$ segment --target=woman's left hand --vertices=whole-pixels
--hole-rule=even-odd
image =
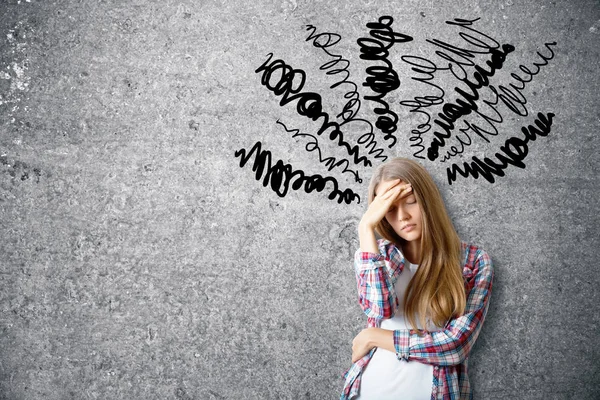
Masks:
[[[361,331],[353,340],[352,351],[352,361],[353,363],[357,361],[366,355],[374,346],[371,339],[372,328],[366,328]]]

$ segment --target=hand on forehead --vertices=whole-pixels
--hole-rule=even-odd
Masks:
[[[408,183],[400,179],[393,179],[391,180],[382,180],[377,186],[375,193],[376,196],[380,196],[382,195],[387,191],[398,186],[405,187]]]

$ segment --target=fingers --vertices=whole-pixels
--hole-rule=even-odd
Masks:
[[[377,192],[379,196],[383,197],[387,194],[394,191],[394,190],[399,188],[401,189],[405,187],[410,184],[404,182],[399,179],[394,179],[396,180],[386,181],[382,182],[378,188],[377,187]]]
[[[360,354],[358,350],[353,347],[352,356],[352,361],[353,363],[359,360],[363,355]]]
[[[412,192],[412,185],[410,184],[406,184],[408,185],[405,185],[398,195],[397,198],[403,198],[409,196]]]
[[[377,190],[377,191],[381,197],[382,196],[394,187],[395,187],[402,181],[399,179],[393,179],[395,180],[388,181],[384,181],[379,184]]]
[[[412,191],[412,187],[410,183],[406,184],[400,184],[402,185],[397,184],[396,186],[392,187],[380,197],[383,199],[393,201],[399,198],[405,197],[409,193]]]
[[[360,223],[363,226],[369,227],[369,229],[374,228],[385,216],[391,208],[393,203],[399,198],[401,198],[412,192],[412,187],[409,183],[405,183],[399,179],[381,182],[381,186],[377,188],[378,195],[376,195],[363,216]]]

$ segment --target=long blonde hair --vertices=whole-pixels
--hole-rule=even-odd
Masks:
[[[412,185],[412,192],[415,196],[421,211],[422,228],[421,232],[420,249],[421,258],[417,272],[412,278],[404,295],[404,312],[413,328],[418,331],[415,316],[419,315],[419,323],[426,329],[426,318],[439,327],[443,327],[451,318],[463,315],[466,304],[466,297],[461,264],[461,241],[449,217],[439,190],[429,173],[417,162],[404,158],[394,158],[378,167],[372,176],[369,187],[369,204],[373,201],[378,184],[382,181],[399,179]],[[375,228],[376,233],[395,244],[401,250],[406,241],[399,236],[384,217]]]

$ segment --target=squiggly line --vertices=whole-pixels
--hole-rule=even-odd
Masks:
[[[337,118],[350,114],[345,120],[351,118],[359,112],[361,105],[360,95],[358,92],[358,86],[353,82],[349,80],[350,74],[349,69],[350,61],[337,54],[333,54],[327,49],[335,45],[341,40],[341,36],[335,33],[325,32],[316,34],[316,27],[312,25],[307,25],[306,29],[310,32],[305,41],[312,41],[312,46],[319,48],[329,56],[333,58],[333,60],[328,61],[319,67],[320,70],[327,70],[326,75],[332,75],[345,74],[342,80],[336,82],[331,85],[329,89],[333,89],[343,84],[351,86],[351,90],[345,93],[344,98],[348,100],[342,112],[336,116]],[[338,63],[345,63],[345,66],[333,69]]]
[[[518,95],[508,88],[503,86],[498,86],[503,90],[503,94],[498,93],[497,89],[490,85],[490,89],[495,95],[495,101],[483,101],[495,112],[498,119],[494,119],[479,112],[477,112],[487,123],[491,130],[486,130],[465,120],[465,128],[458,129],[464,133],[469,142],[463,142],[457,134],[460,146],[460,149],[455,146],[451,146],[442,160],[444,162],[455,156],[464,152],[466,146],[471,145],[471,140],[468,132],[472,131],[490,144],[489,139],[483,135],[498,136],[498,131],[494,123],[502,123],[503,119],[501,115],[494,106],[501,100],[506,104],[509,109],[521,116],[528,116],[528,111],[526,106],[527,100],[521,92],[529,82],[533,81],[533,77],[539,73],[541,68],[554,58],[554,53],[550,47],[556,45],[556,42],[548,42],[543,45],[551,52],[549,56],[543,55],[539,51],[535,53],[542,59],[542,62],[532,62],[536,68],[534,72],[520,63],[519,69],[528,76],[523,77],[516,73],[511,73],[510,76],[521,84],[510,83],[509,86],[516,91]]]
[[[412,66],[411,70],[423,75],[411,78],[433,87],[438,92],[433,95],[415,97],[411,100],[404,100],[400,104],[413,108],[409,111],[425,115],[426,120],[411,131],[411,141],[416,142],[410,145],[419,149],[413,154],[418,158],[424,158],[419,154],[424,151],[422,135],[431,129],[431,115],[423,109],[433,106],[443,104],[442,113],[438,114],[439,119],[434,120],[435,124],[444,128],[446,134],[435,131],[435,138],[428,152],[428,157],[431,161],[438,157],[437,148],[444,145],[444,139],[448,138],[454,128],[454,122],[463,116],[473,112],[483,117],[487,121],[492,120],[497,121],[481,112],[475,102],[479,97],[477,90],[489,84],[488,78],[494,74],[496,67],[500,68],[502,59],[502,52],[498,51],[499,42],[470,26],[478,20],[457,19],[445,22],[450,25],[457,25],[470,32],[459,32],[459,36],[466,42],[478,49],[466,49],[435,39],[426,41],[444,50],[439,50],[434,53],[442,59],[448,61],[448,67],[442,67],[425,58],[416,56],[403,56],[402,60]],[[464,91],[459,88],[454,88],[468,103],[461,99],[457,99],[456,104],[444,102],[445,91],[433,82],[436,71],[449,70],[459,80],[467,83],[473,94],[465,96]],[[487,54],[492,52],[492,61],[487,63],[491,71],[486,71],[472,61],[476,54]],[[477,83],[470,82],[464,67],[475,67],[476,71],[473,75]],[[503,49],[507,52],[511,51],[511,45],[504,45]],[[490,108],[492,103],[484,101]]]
[[[271,152],[267,150],[261,150],[262,143],[258,140],[248,153],[245,149],[236,150],[234,154],[236,158],[240,157],[240,167],[244,167],[253,155],[255,156],[252,169],[255,173],[255,179],[259,181],[263,178],[262,183],[264,187],[270,186],[273,191],[280,197],[285,197],[291,185],[291,190],[298,190],[303,189],[306,193],[310,193],[315,190],[319,192],[323,191],[329,182],[333,187],[328,197],[329,200],[335,200],[339,203],[351,204],[356,198],[360,204],[360,196],[348,188],[343,191],[338,190],[338,181],[333,177],[328,176],[324,177],[317,174],[306,176],[302,170],[294,170],[290,164],[284,164],[282,160],[277,160],[274,166],[271,163]]]
[[[455,103],[446,103],[442,108],[442,112],[438,114],[439,119],[435,119],[434,123],[443,129],[445,133],[437,131],[433,132],[435,137],[427,151],[427,156],[429,160],[434,161],[439,157],[438,149],[445,146],[445,139],[450,137],[455,127],[454,123],[459,119],[478,109],[478,106],[476,102],[479,98],[478,90],[485,86],[489,86],[489,78],[495,75],[495,72],[502,67],[507,54],[514,51],[514,46],[505,43],[502,47],[502,51],[497,49],[490,49],[491,59],[486,62],[490,69],[488,72],[478,65],[474,65],[476,71],[473,73],[476,83],[469,80],[466,76],[460,80],[467,84],[471,92],[469,94],[459,87],[455,87],[455,91],[463,97],[456,100]]]
[[[443,49],[436,51],[436,55],[449,62],[447,67],[441,67],[422,57],[406,56],[401,59],[412,65],[412,70],[423,75],[411,78],[434,87],[438,91],[437,95],[417,97],[412,100],[400,102],[403,105],[412,107],[411,111],[425,115],[426,121],[411,131],[411,146],[419,148],[414,155],[421,158],[420,154],[424,149],[422,135],[431,129],[431,115],[422,109],[435,105],[443,104],[444,90],[432,82],[437,71],[448,70],[459,80],[469,87],[471,94],[457,87],[454,90],[463,97],[452,103],[445,104],[434,123],[445,130],[445,134],[438,131],[434,132],[435,137],[428,150],[428,158],[433,161],[439,156],[438,149],[446,145],[445,140],[449,138],[457,120],[471,113],[479,115],[487,123],[485,128],[469,121],[464,121],[465,128],[458,128],[461,134],[455,134],[459,146],[451,146],[440,162],[444,162],[456,155],[464,152],[465,147],[472,144],[471,131],[489,143],[491,141],[485,136],[498,136],[496,124],[503,123],[502,115],[496,107],[500,101],[511,111],[521,116],[527,116],[526,98],[521,92],[539,71],[555,56],[551,48],[556,42],[545,43],[546,48],[551,52],[549,56],[536,52],[543,62],[533,62],[536,69],[532,71],[523,65],[518,66],[520,70],[526,74],[524,78],[520,75],[513,72],[510,76],[516,81],[506,86],[501,85],[495,86],[490,84],[489,78],[493,76],[496,70],[502,68],[505,56],[515,49],[511,44],[502,44],[502,52],[498,49],[501,45],[494,39],[470,26],[477,20],[456,19],[445,23],[459,26],[469,32],[460,32],[459,35],[464,41],[478,49],[466,49],[435,39],[427,41]],[[492,59],[486,62],[491,71],[486,71],[472,61],[476,54],[485,54],[490,52]],[[486,86],[495,97],[491,100],[481,100],[478,90]],[[475,71],[472,75],[474,82],[470,80],[464,67],[474,67]],[[485,114],[476,102],[480,99],[490,111]]]
[[[335,118],[342,118],[343,122],[340,123],[340,127],[351,122],[361,122],[367,124],[369,131],[359,137],[357,142],[364,145],[367,150],[369,155],[374,155],[375,159],[387,160],[388,156],[382,155],[383,149],[377,147],[377,143],[374,139],[373,126],[368,120],[356,117],[362,105],[358,91],[358,86],[353,82],[348,79],[350,75],[348,68],[350,64],[348,60],[337,54],[333,54],[327,49],[335,45],[341,40],[341,35],[334,33],[326,32],[315,34],[317,28],[312,25],[307,25],[307,30],[311,32],[305,41],[312,40],[313,46],[322,50],[333,59],[320,66],[319,70],[327,70],[326,75],[346,74],[341,81],[336,82],[329,87],[333,89],[343,84],[350,85],[352,89],[344,94],[344,99],[349,99],[343,107],[342,111]],[[338,63],[345,63],[345,67],[333,69]]]
[[[472,162],[468,163],[464,161],[462,170],[457,164],[453,164],[451,167],[447,168],[448,183],[452,186],[452,182],[456,181],[457,173],[463,177],[472,176],[475,180],[481,176],[489,182],[494,184],[495,180],[494,175],[501,177],[505,175],[504,170],[510,165],[524,169],[526,166],[523,161],[528,153],[528,148],[527,144],[530,140],[535,141],[538,136],[545,137],[551,132],[552,120],[555,114],[551,113],[543,114],[539,112],[534,122],[536,126],[530,125],[521,129],[525,138],[513,137],[506,140],[504,145],[499,148],[503,153],[496,153],[497,162],[487,157],[482,160],[475,156],[472,157]]]
[[[327,157],[323,159],[321,149],[318,143],[318,138],[311,134],[300,132],[299,129],[288,129],[286,125],[278,119],[276,123],[280,125],[288,132],[293,134],[292,138],[308,136],[313,140],[308,142],[307,142],[304,149],[309,152],[317,152],[319,158],[319,162],[325,164],[329,171],[337,167],[344,166],[342,173],[349,173],[353,174],[356,182],[361,183],[363,182],[357,171],[348,169],[349,161],[344,159],[338,161],[335,157]]]
[[[365,60],[382,62],[385,66],[371,66],[366,69],[367,77],[363,85],[369,88],[378,95],[365,96],[365,99],[378,103],[381,107],[374,108],[374,112],[379,116],[375,125],[379,129],[385,134],[384,140],[392,140],[392,143],[387,147],[392,148],[397,141],[397,137],[393,134],[397,129],[398,116],[395,112],[390,110],[388,104],[383,98],[386,94],[399,88],[400,86],[400,80],[397,73],[388,59],[390,49],[394,43],[401,43],[413,41],[413,37],[393,31],[391,27],[394,19],[390,16],[383,16],[378,19],[378,22],[369,22],[366,26],[370,29],[369,33],[371,37],[365,38],[359,38],[357,41],[360,47],[360,58]]]
[[[330,121],[328,113],[324,112],[322,108],[322,99],[319,94],[312,92],[301,92],[305,83],[306,75],[304,71],[300,69],[294,69],[282,60],[278,59],[271,62],[273,54],[269,52],[268,59],[254,72],[258,73],[262,72],[261,83],[270,90],[277,96],[281,96],[280,106],[283,106],[295,100],[298,100],[296,108],[299,115],[305,116],[314,121],[322,118],[322,124],[317,134],[320,136],[325,132],[329,131],[329,139],[333,141],[337,140],[337,145],[345,148],[349,155],[353,157],[353,161],[356,165],[361,163],[365,166],[372,166],[371,160],[364,156],[359,156],[359,147],[356,145],[352,146],[345,140],[339,124],[334,121]]]
[[[426,111],[421,109],[445,103],[444,102],[445,91],[439,86],[431,81],[435,78],[434,73],[439,69],[434,62],[422,57],[407,55],[403,55],[400,60],[412,65],[411,70],[425,76],[415,76],[410,78],[433,87],[439,92],[439,94],[413,97],[413,100],[406,100],[400,101],[400,104],[412,108],[408,112],[422,114],[426,117],[425,122],[419,124],[416,129],[412,129],[409,141],[414,142],[410,144],[410,147],[417,147],[417,150],[412,155],[417,158],[426,159],[419,154],[425,150],[425,146],[422,145],[423,141],[422,135],[428,132],[431,128],[430,122],[431,118],[430,114]]]

